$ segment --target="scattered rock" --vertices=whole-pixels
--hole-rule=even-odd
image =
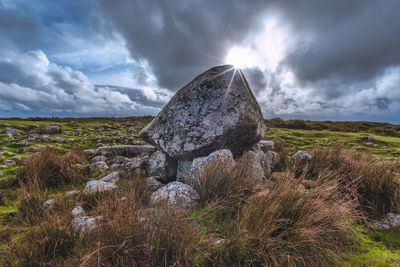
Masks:
[[[85,153],[89,155],[92,155],[96,153],[96,150],[94,149],[88,149],[83,151],[85,152]],[[71,139],[69,140],[72,142],[73,142]]]
[[[391,228],[397,227],[400,226],[400,214],[388,213],[380,220],[372,220],[366,223],[366,225],[370,228],[374,230],[388,230]]]
[[[16,161],[11,159],[6,159],[5,161],[4,159],[4,164],[9,165],[9,166],[16,165]]]
[[[186,184],[179,182],[175,181],[168,184],[160,188],[151,195],[150,200],[151,205],[156,206],[161,206],[166,205],[171,212],[176,213],[184,213],[189,212],[197,205],[200,198],[199,194],[190,186]]]
[[[12,137],[17,136],[21,134],[21,132],[19,130],[10,128],[6,128],[6,135],[10,138],[14,138]]]
[[[61,131],[61,129],[59,125],[48,125],[43,128],[43,132],[47,134],[51,134],[60,133]]]
[[[149,158],[148,156],[145,156],[141,157],[135,157],[131,159],[123,164],[122,165],[128,172],[132,172],[138,168],[145,169],[148,163]]]
[[[88,194],[92,194],[102,192],[111,191],[117,188],[117,186],[115,183],[107,182],[96,180],[92,180],[88,182],[87,183],[84,189],[83,193],[87,195]]]
[[[55,202],[55,200],[54,199],[50,199],[50,200],[45,201],[42,205],[43,210],[46,211],[50,209]]]
[[[210,154],[206,157],[202,157],[196,158],[193,161],[190,173],[189,180],[185,180],[186,184],[194,185],[198,182],[198,178],[209,166],[213,166],[219,168],[227,168],[231,169],[235,166],[235,162],[231,151],[227,149],[221,149],[223,150],[218,150]]]
[[[73,219],[71,223],[74,230],[82,233],[83,234],[88,232],[92,230],[96,227],[96,222],[102,219],[102,217],[100,216],[95,217],[87,216],[80,216],[82,217],[77,217]]]
[[[4,174],[3,172],[0,172],[0,177],[5,175]]]
[[[150,190],[154,191],[162,187],[163,185],[162,183],[158,181],[155,177],[149,177],[145,179],[146,185],[146,187]]]
[[[120,164],[112,164],[110,167],[111,170],[114,170],[119,169],[123,166]]]
[[[262,114],[258,104],[245,78],[240,70],[235,70],[233,66],[227,65],[213,68],[198,76],[186,86],[179,90],[154,120],[147,125],[140,133],[144,140],[158,147],[171,157],[179,159],[189,159],[204,156],[216,150],[227,148],[235,152],[240,151],[258,142],[264,137],[265,127]]]
[[[74,217],[82,217],[86,215],[85,211],[82,206],[78,206],[74,208],[71,212],[71,213],[73,216]]]
[[[116,156],[115,158],[114,156],[113,162],[116,164],[122,164],[130,160],[129,159],[129,158],[121,156]]]
[[[117,171],[115,171],[111,173],[104,177],[100,179],[100,181],[107,182],[115,183],[120,177],[120,173]]]
[[[312,158],[312,154],[309,152],[303,151],[301,150],[297,152],[292,156],[292,159],[296,162],[302,162],[310,160]]]
[[[71,196],[77,194],[81,193],[80,192],[79,190],[71,190],[73,191],[69,191],[65,193],[65,196]]]
[[[250,150],[245,152],[240,159],[242,163],[246,165],[244,166],[248,166],[247,170],[247,174],[248,178],[253,179],[251,180],[262,181],[266,176],[267,173],[269,177],[270,171],[270,166],[267,165],[266,156],[266,154],[262,151],[257,149],[255,150]]]
[[[274,148],[274,141],[269,141],[261,140],[261,141],[257,143],[257,147],[262,151],[265,153],[269,152],[267,151],[272,151]]]
[[[101,161],[106,162],[107,160],[107,158],[106,157],[101,155],[102,156],[96,156],[93,158],[92,158],[90,162],[92,163],[96,163]]]
[[[93,172],[99,170],[107,170],[109,168],[105,161],[98,161],[100,162],[92,163],[90,166],[90,170]]]

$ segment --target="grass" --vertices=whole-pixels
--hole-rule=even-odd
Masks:
[[[331,128],[315,130],[316,124],[308,130],[271,127],[266,132],[266,140],[275,139],[275,149],[281,156],[272,179],[272,183],[258,184],[246,181],[246,166],[238,164],[233,170],[225,169],[223,163],[216,163],[202,174],[196,187],[201,196],[200,205],[188,216],[172,216],[164,209],[152,209],[149,205],[150,191],[145,189],[142,175],[124,175],[118,183],[119,189],[112,193],[86,197],[80,194],[65,198],[64,193],[69,190],[82,189],[86,180],[100,178],[104,172],[90,174],[71,167],[78,163],[87,165],[87,158],[73,146],[82,149],[94,149],[101,143],[108,145],[124,144],[139,140],[137,133],[151,118],[143,118],[111,118],[4,120],[0,121],[0,151],[8,151],[23,156],[19,166],[8,166],[0,171],[4,174],[0,179],[0,265],[11,266],[128,266],[213,266],[218,265],[249,266],[397,266],[400,262],[400,231],[379,232],[368,230],[364,225],[364,218],[376,218],[389,211],[398,212],[399,195],[398,184],[400,166],[392,160],[400,155],[400,139],[390,132],[378,134],[378,128],[357,131],[345,124],[341,125],[345,131],[335,131]],[[25,145],[21,143],[28,131],[41,128],[50,124],[59,124],[64,132],[49,136],[66,138],[66,143],[30,142],[29,146],[42,145],[53,148],[35,155],[24,151]],[[103,217],[97,228],[84,237],[71,230],[71,210],[78,204],[84,207],[88,215]],[[287,157],[300,149],[314,152],[314,158],[305,165],[296,165]],[[6,122],[24,133],[12,139],[5,136],[1,129]],[[55,199],[55,204],[48,212],[42,212],[41,203],[51,198]],[[302,180],[314,180],[314,186],[306,190],[302,185]],[[365,145],[367,136],[374,136],[376,146]],[[334,143],[338,141],[342,144],[339,150]],[[14,157],[5,153],[5,159]],[[121,139],[114,138],[121,134]]]

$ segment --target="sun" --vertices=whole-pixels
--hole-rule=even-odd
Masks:
[[[239,69],[249,68],[253,67],[257,65],[256,61],[254,58],[254,54],[246,48],[235,46],[230,49],[225,59],[226,64],[231,64],[235,66],[235,68],[241,68]]]

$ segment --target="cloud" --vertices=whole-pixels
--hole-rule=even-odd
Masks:
[[[10,104],[15,109],[21,111],[36,111],[39,113],[46,113],[59,116],[74,115],[86,115],[91,116],[96,115],[100,116],[109,115],[141,115],[156,114],[161,108],[150,101],[143,101],[147,98],[144,93],[141,98],[131,99],[127,93],[129,89],[125,88],[124,90],[103,86],[93,86],[89,79],[83,73],[74,70],[69,67],[63,67],[49,61],[46,55],[41,51],[32,51],[10,58],[4,59],[0,61],[0,97],[2,105],[1,111],[7,111]],[[146,104],[139,102],[146,102]]]

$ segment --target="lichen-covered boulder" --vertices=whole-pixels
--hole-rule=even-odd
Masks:
[[[174,96],[153,121],[148,124],[140,133],[141,137],[148,142],[158,147],[171,157],[179,159],[190,159],[207,155],[214,151],[226,148],[235,153],[255,144],[264,137],[265,127],[262,114],[258,104],[242,72],[229,65],[213,68],[201,74],[180,90]]]
[[[215,168],[224,168],[228,170],[232,169],[234,167],[235,163],[233,156],[230,150],[226,149],[221,149],[223,150],[218,150],[212,153],[205,157],[200,157],[193,160],[190,172],[189,180],[184,181],[191,185],[195,185],[198,181],[199,177],[210,167]]]
[[[92,180],[88,182],[87,183],[83,191],[84,194],[87,195],[104,192],[111,191],[117,188],[117,186],[115,183],[111,182],[106,182],[98,180]]]
[[[179,182],[175,181],[168,184],[162,187],[156,191],[151,195],[150,200],[151,205],[156,206],[166,207],[173,213],[185,213],[189,212],[197,205],[200,198],[199,194],[190,186],[186,184]]]

